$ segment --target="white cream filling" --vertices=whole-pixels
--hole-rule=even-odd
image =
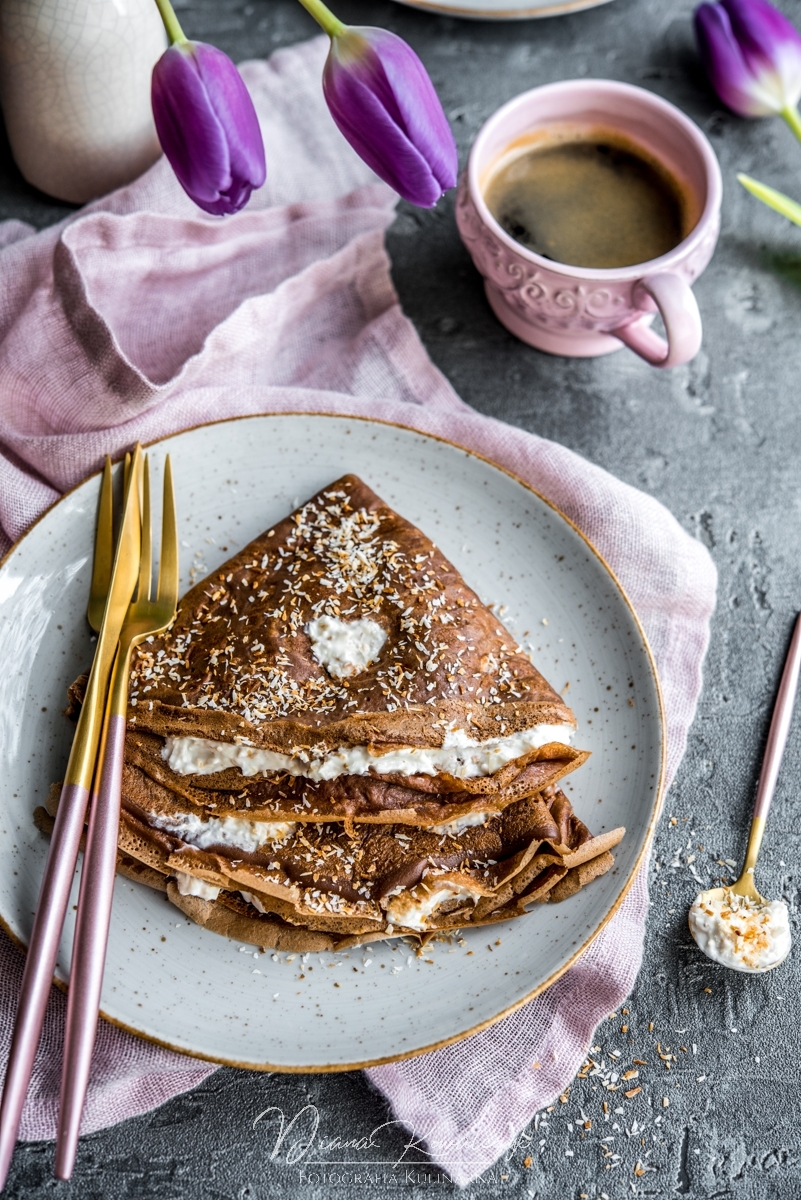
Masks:
[[[468,886],[445,880],[440,882],[433,879],[429,882],[424,882],[411,889],[403,889],[389,898],[385,906],[387,919],[391,924],[418,931],[427,929],[427,920],[440,905],[451,900],[472,900],[474,904],[483,893],[481,889],[473,889]]]
[[[463,829],[484,825],[490,816],[489,812],[473,811],[453,819],[452,821],[430,827],[429,832],[441,835],[457,836]]]
[[[724,888],[723,898],[701,893],[690,908],[688,918],[691,932],[700,949],[710,958],[729,968],[745,972],[764,971],[784,960],[792,947],[787,906],[783,901],[773,901],[759,905]]]
[[[186,896],[194,896],[209,900],[216,900],[219,894],[221,887],[210,884],[203,880],[183,872],[176,871],[175,876],[177,888],[180,894]]]
[[[272,822],[251,820],[233,816],[229,817],[204,819],[193,813],[177,813],[173,814],[150,814],[148,822],[157,828],[176,834],[185,842],[200,849],[206,849],[215,845],[227,845],[246,851],[255,851],[267,843],[280,844],[294,831],[296,822]]]
[[[368,618],[346,622],[331,616],[322,616],[308,623],[306,630],[311,642],[312,653],[317,662],[334,678],[349,678],[358,674],[377,658],[387,638],[387,634],[380,624]]]
[[[573,728],[564,724],[540,724],[531,729],[481,742],[472,739],[461,729],[447,731],[442,747],[396,749],[383,754],[373,754],[368,746],[342,746],[320,757],[306,754],[292,756],[239,743],[229,743],[194,737],[168,738],[161,754],[172,770],[181,775],[208,775],[231,768],[238,768],[244,776],[274,773],[286,773],[316,781],[333,779],[343,775],[366,775],[372,771],[380,774],[435,775],[446,773],[458,778],[471,778],[492,775],[507,763],[531,750],[553,742],[569,744],[574,732]]]

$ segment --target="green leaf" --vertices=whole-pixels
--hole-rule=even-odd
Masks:
[[[780,192],[740,172],[736,177],[745,189],[769,207],[789,219],[797,225],[801,226],[801,204]]]

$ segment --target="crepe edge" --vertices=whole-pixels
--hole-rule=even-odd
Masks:
[[[294,953],[343,950],[353,946],[399,937],[412,939],[422,944],[440,935],[454,934],[526,915],[530,905],[537,903],[559,903],[573,896],[614,866],[611,850],[624,838],[624,826],[593,837],[568,854],[556,852],[546,841],[531,845],[504,862],[505,872],[493,895],[481,897],[463,920],[461,911],[442,915],[438,926],[418,931],[401,927],[389,933],[386,928],[361,930],[350,934],[343,931],[309,928],[308,924],[286,921],[277,912],[261,913],[228,886],[230,879],[216,878],[212,881],[223,889],[214,901],[180,893],[166,856],[145,839],[135,837],[122,823],[117,858],[117,872],[133,882],[140,883],[166,895],[170,902],[199,926],[236,941]],[[34,809],[34,823],[43,834],[50,836],[62,785],[53,784],[44,806]],[[200,869],[193,877],[209,880],[216,873]],[[273,898],[269,900],[274,906],[290,904]]]

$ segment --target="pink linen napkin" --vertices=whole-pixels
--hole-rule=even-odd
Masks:
[[[327,42],[317,39],[241,68],[260,115],[268,154],[268,182],[242,214],[220,221],[202,217],[180,190],[163,160],[135,183],[89,206],[62,224],[38,234],[19,222],[0,224],[0,534],[3,550],[64,490],[139,439],[144,442],[202,422],[242,414],[287,410],[372,415],[448,437],[510,468],[557,504],[597,546],[623,582],[648,634],[660,670],[667,714],[670,782],[681,759],[698,695],[716,578],[710,558],[661,505],[560,446],[472,412],[432,364],[392,290],[382,233],[393,218],[396,196],[373,176],[337,134],[321,98],[320,75]],[[640,965],[647,901],[645,868],[616,916],[579,962],[546,993],[491,1028],[451,1048],[367,1072],[395,1110],[459,1184],[467,1183],[498,1158],[536,1111],[562,1091],[578,1069],[598,1021],[625,999]],[[215,1067],[157,1048],[101,1022],[82,1130],[87,1133],[143,1112],[196,1085]],[[54,991],[20,1136],[29,1140],[54,1137],[65,999]],[[0,933],[0,1062],[7,1054],[23,959]]]

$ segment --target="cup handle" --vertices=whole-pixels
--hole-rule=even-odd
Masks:
[[[626,325],[615,329],[610,332],[651,365],[662,368],[678,366],[691,360],[699,351],[702,339],[701,317],[694,294],[684,279],[674,273],[660,273],[641,279],[635,286],[633,295],[634,303],[647,311],[659,310],[667,335],[667,342],[654,332],[641,317]]]

